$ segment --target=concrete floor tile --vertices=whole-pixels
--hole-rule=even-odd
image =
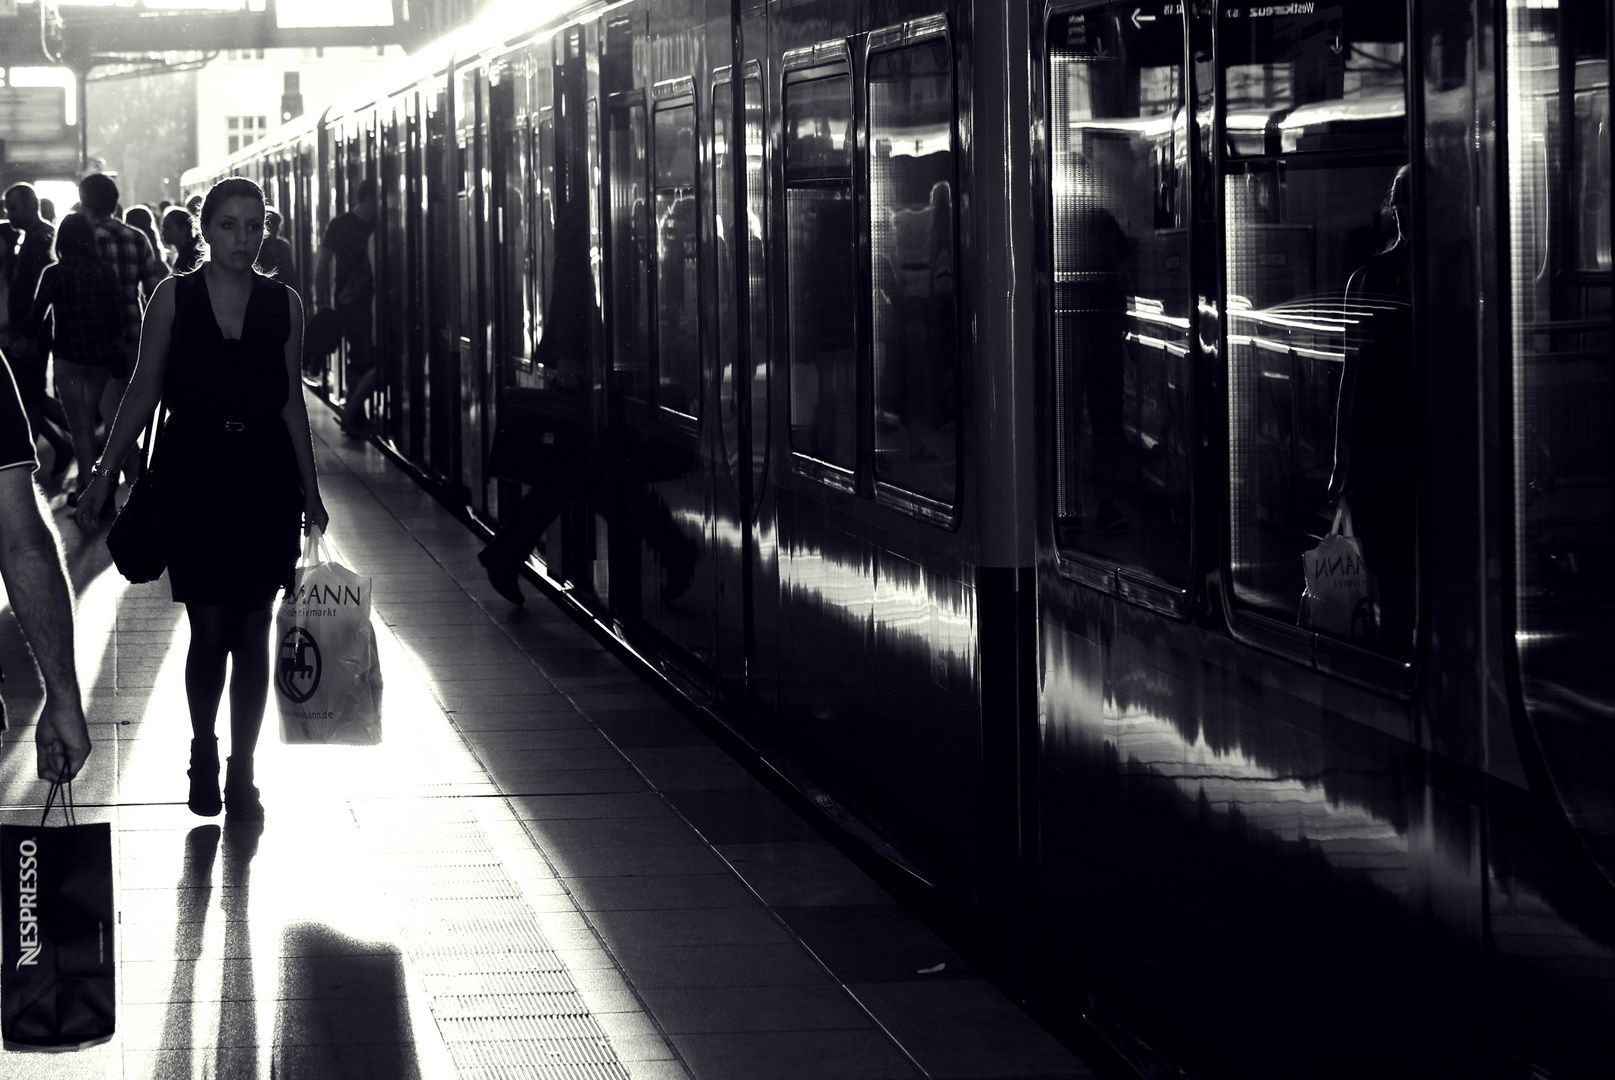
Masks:
[[[632,982],[643,992],[648,988],[730,987],[791,985],[832,985],[832,979],[799,943],[784,943],[711,946],[679,946],[656,944],[641,947],[623,946],[613,950]]]
[[[656,910],[739,907],[754,902],[755,898],[745,885],[730,875],[710,874],[688,875],[655,875],[565,878],[579,908],[585,911]]]
[[[883,1032],[850,1030],[827,1032],[775,1032],[693,1033],[673,1036],[674,1043],[698,1080],[754,1080],[765,1075],[772,1080],[911,1080],[922,1075]]]
[[[658,946],[714,946],[760,944],[787,944],[794,939],[761,905],[731,908],[595,911],[590,913],[594,926],[613,949]]]
[[[642,990],[642,996],[664,1030],[673,1035],[697,1032],[874,1030],[874,1021],[840,986],[823,984],[762,987],[672,988]]]
[[[988,1075],[1009,1080],[1019,1077],[1080,1080],[1093,1076],[1082,1063],[994,987],[979,978],[959,981],[855,984],[848,988],[936,1080],[964,1080]]]
[[[667,812],[667,805],[660,796],[643,788],[638,792],[589,795],[512,796],[509,801],[517,817],[524,820],[541,821],[560,819],[596,820],[617,817],[659,817]]]

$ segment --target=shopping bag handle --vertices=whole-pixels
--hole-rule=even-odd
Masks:
[[[1351,510],[1346,496],[1342,495],[1337,502],[1336,510],[1330,531],[1330,535],[1340,535],[1346,537],[1355,538]]]
[[[50,783],[49,790],[41,820],[41,827],[46,826],[51,809],[57,804],[58,796],[61,800],[59,804],[68,825],[76,825],[76,809],[72,792],[72,780],[55,780]]]
[[[310,525],[304,539],[298,566],[310,566],[333,561],[332,553],[321,529],[316,525]]]

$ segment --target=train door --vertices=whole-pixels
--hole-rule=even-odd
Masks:
[[[722,685],[739,699],[747,692],[756,638],[753,595],[758,544],[759,509],[767,474],[768,393],[763,106],[760,65],[750,61],[744,67],[742,123],[735,120],[736,99],[731,65],[718,69],[712,87],[712,199],[717,332],[714,341],[716,422],[720,441],[720,467],[714,493],[713,561],[716,593],[715,673]]]
[[[608,434],[613,501],[607,512],[611,611],[621,619],[637,619],[640,608],[640,535],[627,492],[630,474],[641,455],[652,394],[650,359],[650,308],[651,243],[649,193],[649,150],[645,96],[636,71],[628,70],[621,89],[607,82],[605,163],[609,213],[606,243],[608,355]],[[621,33],[626,45],[632,40],[634,19],[626,16],[608,26],[608,53],[613,34]]]
[[[485,189],[487,104],[483,69],[477,67],[457,73],[455,133],[459,168],[457,206],[458,275],[457,322],[458,329],[460,466],[456,479],[465,499],[475,512],[485,509],[483,402],[487,381],[484,374],[490,350],[486,301],[485,240],[483,233],[488,194]]]
[[[423,235],[425,266],[433,269],[423,274],[421,297],[427,313],[428,334],[423,377],[427,433],[425,449],[427,467],[432,475],[445,484],[458,475],[459,417],[455,359],[460,345],[453,317],[457,276],[452,272],[454,252],[454,205],[452,193],[458,190],[463,174],[452,151],[448,86],[445,80],[428,88],[424,94],[425,140],[422,206],[426,208]]]
[[[407,383],[410,333],[407,315],[408,258],[404,219],[407,197],[405,182],[407,171],[404,160],[407,131],[404,98],[398,98],[379,107],[379,194],[376,236],[376,267],[378,312],[375,362],[380,366],[381,378],[383,436],[401,451],[407,453],[409,423]]]
[[[400,402],[400,426],[405,454],[413,463],[425,462],[425,396],[424,379],[430,321],[424,280],[426,268],[422,203],[424,161],[421,93],[412,90],[403,100],[403,146],[402,213],[404,274],[403,317],[407,327]]]

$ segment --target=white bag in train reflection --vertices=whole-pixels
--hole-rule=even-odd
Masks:
[[[1299,622],[1301,626],[1365,644],[1375,644],[1378,634],[1377,591],[1374,577],[1364,558],[1362,544],[1355,536],[1349,507],[1343,498],[1337,508],[1330,531],[1317,546],[1302,555],[1305,585],[1300,605]]]
[[[371,580],[335,563],[319,529],[313,529],[305,540],[303,554],[294,573],[292,590],[283,598],[276,615],[274,677],[282,742],[370,745],[380,743],[381,670],[371,621]]]

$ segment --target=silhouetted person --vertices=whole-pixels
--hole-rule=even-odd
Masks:
[[[1110,211],[1096,201],[1088,201],[1076,208],[1071,219],[1071,262],[1063,268],[1074,272],[1072,281],[1062,287],[1072,331],[1092,438],[1094,496],[1097,503],[1095,526],[1100,532],[1117,532],[1131,527],[1115,502],[1125,449],[1123,423],[1127,280],[1122,267],[1130,252],[1129,240]]]
[[[41,275],[52,259],[53,227],[40,218],[40,201],[32,185],[18,183],[7,190],[3,199],[11,229],[20,240],[8,279],[8,314],[11,336],[8,352],[14,377],[33,433],[50,443],[54,457],[51,475],[59,478],[72,460],[72,443],[56,429],[71,426],[59,403],[47,395],[46,376],[52,342],[48,331],[40,327],[28,328],[28,318]]]
[[[137,205],[126,212],[123,219],[126,224],[141,231],[152,246],[153,251],[159,259],[165,259],[165,250],[156,228],[157,220],[150,209],[143,205]]]
[[[171,273],[178,275],[192,272],[202,263],[201,238],[195,218],[186,210],[175,208],[165,214],[162,225],[162,236],[164,243],[173,248],[176,253]]]
[[[258,268],[283,284],[295,286],[295,271],[291,246],[280,234],[283,223],[282,217],[275,207],[269,205],[265,212],[265,235],[258,259]]]
[[[168,267],[156,254],[144,234],[111,216],[118,200],[117,184],[104,174],[94,173],[83,178],[79,185],[81,211],[94,224],[102,261],[111,266],[116,274],[125,308],[122,374],[114,372],[100,406],[102,417],[113,417],[127,388],[139,349],[142,313],[157,287],[168,275]],[[129,479],[133,480],[139,467],[138,456],[133,456],[129,468]]]
[[[1409,167],[1404,165],[1396,174],[1382,209],[1382,217],[1396,227],[1392,243],[1352,274],[1346,289],[1347,314],[1357,321],[1348,335],[1336,423],[1334,465],[1329,494],[1347,507],[1379,595],[1380,651],[1403,658],[1411,656],[1415,587],[1414,519],[1415,515],[1415,439],[1417,372],[1411,321],[1410,243],[1406,233],[1410,210]]]
[[[115,271],[101,260],[93,224],[81,214],[68,214],[54,236],[56,261],[45,268],[24,330],[37,335],[48,313],[53,325],[52,339],[57,382],[79,468],[77,490],[68,496],[68,505],[76,505],[79,493],[89,484],[90,472],[98,452],[95,437],[97,411],[111,377],[127,378],[123,349],[125,311]]]
[[[586,202],[573,199],[557,224],[554,284],[548,305],[545,332],[535,352],[535,362],[553,373],[546,391],[576,399],[572,406],[582,413],[588,380],[588,349],[595,306]],[[516,606],[525,603],[518,581],[519,570],[546,530],[582,486],[585,472],[585,447],[581,445],[582,431],[572,445],[562,447],[557,455],[571,460],[572,467],[557,470],[540,483],[532,484],[517,505],[502,520],[493,540],[478,555],[495,590]]]
[[[377,214],[377,187],[375,181],[367,178],[354,189],[351,210],[334,218],[326,228],[315,272],[316,305],[322,308],[334,307],[340,318],[343,336],[347,342],[347,394],[341,418],[343,433],[354,437],[362,433],[366,403],[377,383],[372,344],[372,310],[375,287],[373,270],[369,258],[369,244]]]

